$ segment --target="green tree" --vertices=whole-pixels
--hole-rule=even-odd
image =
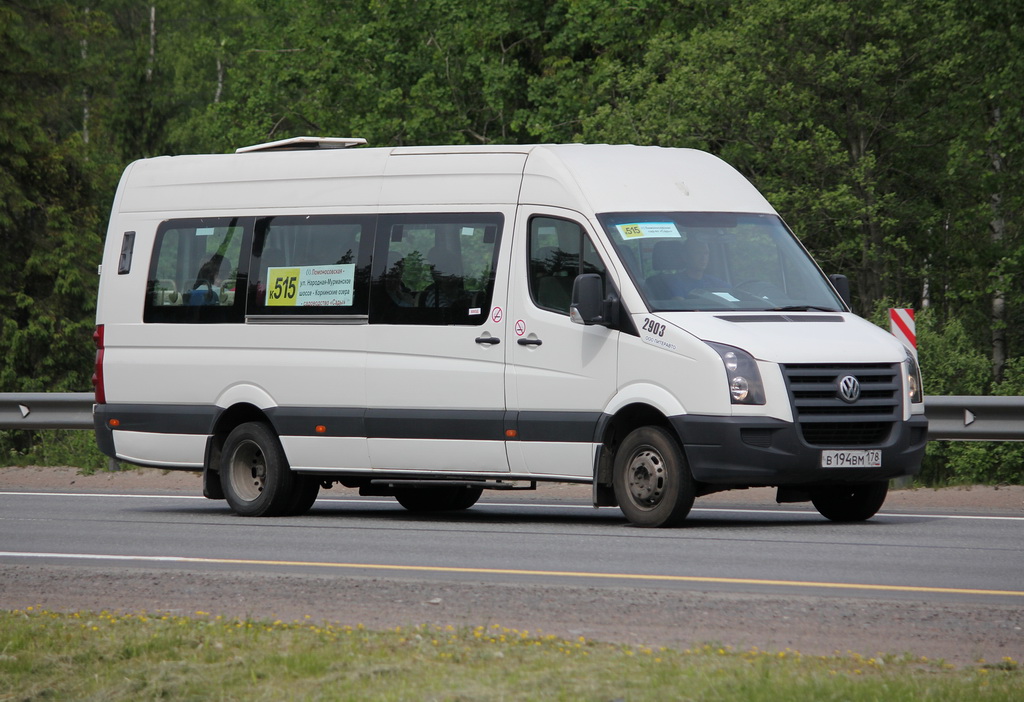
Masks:
[[[520,139],[513,126],[515,113],[525,103],[526,79],[532,69],[544,3],[494,0],[472,3],[432,0],[424,2],[384,2],[366,0],[339,5],[324,2],[294,3],[258,2],[256,15],[232,41],[235,50],[224,72],[222,100],[193,113],[182,133],[192,134],[205,150],[224,150],[242,145],[302,134],[362,136],[375,145],[512,142]]]
[[[63,6],[46,3],[32,3],[18,7],[0,7],[0,105],[0,238],[5,254],[0,263],[0,303],[5,311],[0,330],[0,352],[6,361],[0,368],[0,387],[7,391],[88,389],[91,322],[96,290],[95,268],[100,216],[91,186],[93,172],[82,156],[82,145],[77,133],[78,105],[69,97],[68,86],[74,84],[81,29],[78,14]]]
[[[582,118],[584,140],[608,139],[703,148],[719,154],[745,172],[771,199],[797,232],[830,269],[850,273],[863,311],[885,294],[919,300],[921,273],[903,265],[930,216],[927,197],[908,197],[927,183],[920,175],[942,163],[922,146],[910,125],[927,93],[927,43],[933,32],[930,14],[891,0],[877,0],[867,3],[824,3],[817,0],[788,0],[776,3],[734,2],[727,13],[684,33],[674,27],[651,36],[638,70],[623,72],[617,90],[622,97]]]
[[[632,0],[394,0],[23,0],[0,8],[0,227],[5,256],[1,261],[0,390],[87,390],[93,350],[88,342],[103,228],[120,172],[133,159],[161,154],[231,151],[238,146],[304,134],[366,137],[371,145],[601,141],[703,148],[733,163],[765,193],[827,270],[851,274],[860,312],[895,298],[917,309],[927,393],[1020,393],[1024,307],[1024,6],[1010,0],[927,0],[911,5],[890,0],[776,0]],[[984,453],[975,448],[948,444],[930,449],[929,468],[936,481],[978,474]],[[1012,466],[1014,453],[1005,447],[1001,465]]]
[[[994,379],[1002,380],[1007,362],[1023,342],[1021,305],[1024,301],[1024,106],[1024,83],[1019,79],[1024,71],[1024,8],[1018,3],[999,0],[992,2],[950,2],[941,44],[948,54],[939,64],[949,84],[939,122],[938,143],[948,145],[947,227],[972,252],[965,265],[949,277],[949,286],[961,316],[971,320],[979,336],[987,341]]]

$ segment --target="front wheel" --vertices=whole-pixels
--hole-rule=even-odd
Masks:
[[[291,471],[277,436],[267,425],[256,421],[237,426],[229,435],[224,445],[220,473],[221,482],[227,502],[236,513],[243,516],[279,516],[296,507],[294,490],[295,474]]]
[[[888,488],[888,481],[822,487],[811,490],[811,501],[820,514],[832,521],[841,522],[853,522],[864,521],[874,516],[882,506],[887,496]]]
[[[679,444],[664,428],[650,426],[638,428],[629,434],[619,447],[614,458],[613,477],[614,492],[620,508],[629,521],[638,526],[647,527],[668,527],[677,525],[685,519],[692,507],[695,497],[694,481]]]

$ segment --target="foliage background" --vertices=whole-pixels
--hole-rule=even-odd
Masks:
[[[858,313],[872,317],[886,306],[915,307],[927,394],[1024,394],[1024,234],[1024,6],[1013,0],[774,0],[634,0],[628,4],[605,0],[20,0],[0,6],[0,238],[6,254],[1,261],[0,392],[89,390],[97,264],[109,208],[120,171],[133,159],[163,154],[230,151],[239,146],[303,134],[365,137],[375,146],[442,143],[621,142],[705,148],[733,163],[766,194],[827,271],[850,275]],[[1010,444],[932,444],[924,475],[931,482],[994,480],[1022,482],[1021,447]],[[39,447],[39,435],[0,435],[0,449],[22,455]]]

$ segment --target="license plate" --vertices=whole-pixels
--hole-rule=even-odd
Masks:
[[[881,468],[881,450],[824,450],[821,454],[821,467],[826,468]]]

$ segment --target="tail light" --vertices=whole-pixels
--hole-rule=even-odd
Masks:
[[[95,393],[95,400],[96,404],[106,404],[103,370],[104,350],[104,325],[97,325],[93,335],[93,340],[97,349],[95,360],[94,372],[92,377]]]

